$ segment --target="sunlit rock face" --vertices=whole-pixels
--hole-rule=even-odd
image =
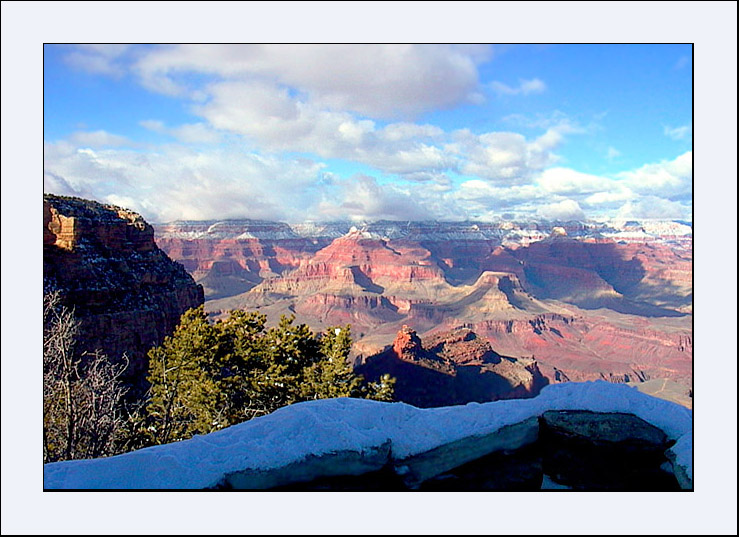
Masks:
[[[548,382],[539,370],[535,360],[528,358],[512,358],[498,354],[486,339],[480,337],[472,330],[463,328],[446,332],[439,332],[422,340],[413,329],[405,325],[397,334],[392,346],[377,354],[365,358],[355,371],[376,382],[382,374],[387,373],[396,378],[395,399],[421,407],[429,407],[492,401],[503,399],[534,397]]]
[[[148,365],[146,354],[151,347],[161,344],[165,336],[171,334],[185,310],[204,304],[203,290],[179,263],[174,262],[155,244],[153,229],[140,215],[122,208],[81,199],[44,195],[43,211],[44,281],[47,289],[59,289],[63,304],[73,309],[81,324],[78,344],[82,350],[101,350],[115,361],[125,354],[131,362],[125,375],[136,391],[143,389]]]
[[[268,323],[277,323],[281,314],[292,314],[318,332],[330,326],[352,324],[352,363],[358,363],[388,347],[405,324],[423,339],[464,327],[487,340],[498,353],[521,360],[534,358],[541,373],[550,383],[601,379],[621,383],[669,381],[688,394],[692,384],[692,228],[684,223],[667,221],[561,222],[401,222],[294,224],[249,220],[178,222],[156,225],[156,241],[174,259],[181,261],[206,291],[206,310],[215,318],[224,318],[231,309],[259,310],[268,316]]]

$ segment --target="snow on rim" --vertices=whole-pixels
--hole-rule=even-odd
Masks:
[[[216,486],[226,474],[247,469],[272,469],[296,462],[308,456],[346,450],[365,452],[391,439],[393,458],[402,459],[471,435],[487,434],[551,410],[582,410],[632,413],[664,431],[669,438],[678,441],[672,449],[678,463],[692,480],[692,411],[677,404],[640,393],[636,388],[600,381],[579,383],[571,382],[546,386],[537,398],[478,403],[449,407],[421,409],[402,403],[385,403],[368,400],[343,398],[318,400],[294,404],[269,414],[210,434],[175,443],[147,448],[109,458],[51,463],[44,465],[44,488],[99,489],[202,489]]]

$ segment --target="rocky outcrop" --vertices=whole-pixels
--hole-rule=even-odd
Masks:
[[[153,229],[140,215],[122,208],[77,198],[44,195],[43,211],[44,275],[45,286],[61,291],[63,304],[73,309],[81,324],[78,345],[86,351],[101,350],[113,360],[120,359],[124,352],[131,362],[125,376],[136,392],[143,390],[148,364],[146,353],[151,347],[161,344],[165,336],[171,334],[185,310],[204,304],[203,291],[181,265],[173,261],[155,245]]]
[[[429,407],[492,401],[502,399],[534,397],[547,382],[539,370],[535,360],[523,358],[519,359],[502,356],[494,351],[487,340],[480,338],[472,331],[464,328],[428,336],[425,344],[413,329],[403,326],[390,347],[380,353],[366,358],[355,370],[371,380],[377,380],[382,374],[387,373],[396,378],[395,399],[421,407]]]

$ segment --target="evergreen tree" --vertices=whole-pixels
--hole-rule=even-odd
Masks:
[[[342,327],[328,327],[320,339],[320,354],[319,359],[305,369],[303,381],[301,388],[303,397],[310,399],[345,397],[362,397],[363,377],[354,373],[352,368],[347,361],[352,342],[350,335],[350,325]]]
[[[286,405],[305,399],[301,386],[305,369],[309,367],[319,359],[320,346],[313,333],[306,324],[294,325],[295,316],[282,316],[278,325],[268,330],[264,336],[265,344],[265,352],[262,368],[254,378],[255,388],[269,412]]]
[[[355,375],[347,360],[351,346],[350,327],[331,327],[319,338],[304,324],[296,324],[294,316],[282,316],[277,326],[266,329],[266,316],[254,312],[232,311],[228,319],[210,324],[202,306],[184,314],[174,334],[149,352],[151,393],[147,408],[147,428],[154,443],[164,443],[188,438],[195,434],[203,434],[271,412],[283,406],[304,400],[335,397],[365,397],[391,401],[394,380],[388,377],[367,386],[361,376]]]
[[[194,434],[202,434],[214,431],[222,426],[219,405],[225,394],[221,393],[215,376],[219,363],[220,343],[217,330],[208,321],[204,310],[202,306],[185,312],[173,335],[165,338],[163,345],[149,351],[150,367],[148,379],[151,385],[151,397],[147,408],[151,424],[149,428],[154,443],[165,443],[190,437]]]
[[[386,373],[382,375],[377,382],[371,382],[366,386],[365,395],[366,398],[380,401],[391,402],[395,400],[394,395],[394,387],[396,382],[395,378]]]
[[[258,313],[233,310],[227,320],[217,322],[215,326],[220,332],[222,347],[221,370],[219,384],[222,391],[229,395],[223,399],[224,405],[223,415],[229,424],[239,423],[268,412],[267,408],[261,399],[256,380],[262,376],[265,351],[265,342],[263,336],[267,316]]]

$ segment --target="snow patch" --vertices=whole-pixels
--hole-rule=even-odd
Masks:
[[[386,403],[368,400],[343,398],[309,401],[281,408],[273,413],[210,434],[171,444],[152,447],[109,458],[53,463],[44,465],[44,488],[49,489],[202,489],[216,486],[226,475],[247,470],[265,470],[278,468],[315,456],[345,451],[369,453],[390,440],[394,459],[401,460],[472,435],[484,435],[540,415],[549,410],[582,410],[632,413],[664,431],[670,439],[678,440],[672,450],[676,460],[692,481],[692,411],[674,403],[649,396],[629,386],[596,381],[548,385],[536,398],[437,408],[420,409],[403,403]]]

